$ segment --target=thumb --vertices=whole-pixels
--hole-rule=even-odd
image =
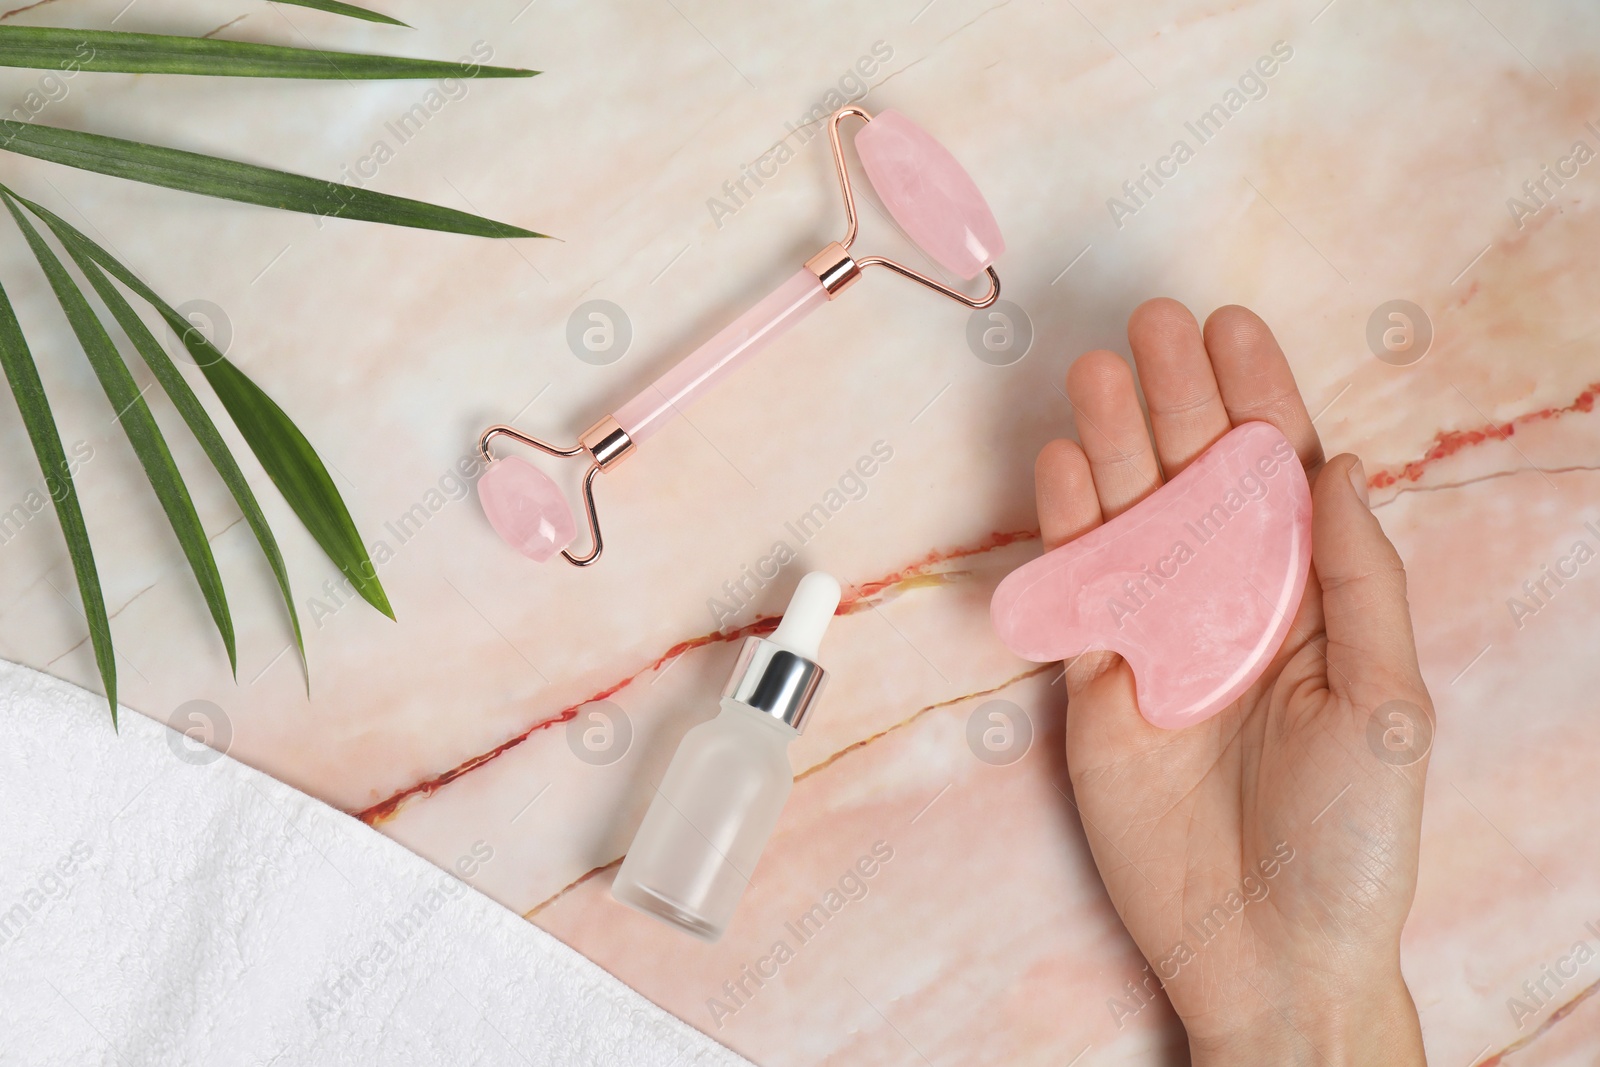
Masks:
[[[1321,587],[1330,691],[1360,707],[1376,707],[1392,699],[1406,699],[1431,708],[1419,669],[1407,597],[1404,564],[1368,505],[1365,469],[1358,457],[1346,453],[1327,462],[1318,473],[1313,490],[1313,563]]]

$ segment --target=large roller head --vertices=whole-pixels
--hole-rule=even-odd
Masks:
[[[952,154],[923,129],[895,110],[881,111],[855,135],[855,145],[866,175],[900,228],[937,264],[968,281],[982,273],[1004,250],[1004,242],[992,212],[975,182]]]

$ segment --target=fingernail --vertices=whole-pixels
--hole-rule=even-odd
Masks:
[[[1356,494],[1364,506],[1370,507],[1367,479],[1362,462],[1358,459],[1348,468],[1348,476]]]

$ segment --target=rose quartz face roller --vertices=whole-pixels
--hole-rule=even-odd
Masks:
[[[1205,720],[1235,700],[1263,673],[1287,635],[1307,581],[1311,544],[1311,497],[1305,473],[1291,445],[1274,426],[1251,421],[1231,430],[1166,485],[1117,518],[1013,571],[998,586],[991,602],[992,623],[1001,641],[1018,656],[1037,662],[1067,660],[1090,650],[1109,650],[1120,654],[1134,671],[1139,711],[1152,725],[1173,730]]]
[[[996,221],[973,180],[942,145],[900,113],[888,109],[875,116],[854,105],[839,109],[829,119],[829,136],[846,213],[846,235],[814,255],[793,277],[614,412],[597,421],[570,447],[556,446],[501,424],[483,432],[478,447],[489,467],[479,480],[479,496],[490,523],[504,540],[530,558],[541,562],[558,553],[580,568],[598,560],[603,548],[592,489],[597,474],[612,469],[677,413],[771,341],[854,283],[866,267],[882,266],[973,309],[987,307],[999,297],[1000,283],[991,263],[1005,249]],[[988,292],[973,299],[897,261],[877,256],[854,258],[849,251],[859,229],[855,201],[838,129],[849,116],[865,121],[853,140],[868,179],[901,229],[936,263],[967,281],[987,273]],[[576,536],[576,524],[561,491],[547,475],[520,457],[494,458],[489,445],[500,435],[556,457],[577,457],[589,462],[582,489],[592,546],[584,556],[567,549]]]

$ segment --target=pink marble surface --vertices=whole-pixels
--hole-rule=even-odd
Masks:
[[[1593,846],[1600,561],[1575,562],[1578,542],[1600,550],[1595,181],[1600,180],[1600,15],[1583,3],[1158,2],[814,4],[494,2],[447,10],[413,0],[377,3],[420,28],[407,35],[282,6],[189,2],[124,14],[119,27],[235,36],[454,57],[485,41],[495,61],[545,69],[537,80],[456,85],[403,142],[391,124],[428,93],[423,85],[246,84],[114,76],[79,77],[39,120],[220,152],[475,210],[561,237],[510,244],[294,216],[145,189],[8,156],[5,181],[102,237],[171,300],[212,300],[232,325],[232,356],[287,406],[335,469],[363,531],[389,548],[382,573],[400,622],[353,603],[259,476],[308,623],[309,698],[267,567],[196,449],[172,434],[233,597],[242,663],[235,684],[186,566],[42,282],[15,240],[0,249],[0,272],[35,346],[67,440],[93,450],[79,476],[121,657],[125,703],[162,720],[194,698],[224,709],[235,755],[355,814],[444,867],[492,842],[473,883],[757,1063],[1181,1063],[1181,1034],[1164,1008],[1115,1013],[1141,963],[1097,881],[1065,784],[1055,672],[1009,656],[989,632],[986,602],[999,577],[1037,552],[1029,478],[1037,446],[1072,427],[1060,381],[1078,352],[1123,343],[1126,313],[1148,295],[1255,307],[1279,333],[1329,450],[1363,455],[1379,515],[1407,561],[1422,661],[1439,709],[1417,896],[1403,960],[1437,1064],[1589,1065],[1600,1042],[1600,958],[1570,963],[1578,943],[1600,949],[1600,869]],[[1002,368],[974,357],[963,310],[888,275],[872,276],[779,341],[599,485],[609,552],[593,570],[532,564],[498,542],[453,469],[489,421],[569,438],[779,282],[843,227],[825,145],[801,119],[842,88],[911,115],[952,148],[987,193],[1008,241],[997,269],[1035,331],[1027,358]],[[679,735],[711,714],[740,629],[777,610],[804,569],[826,568],[851,586],[826,652],[836,681],[793,755],[801,780],[730,933],[709,948],[612,904],[608,881]],[[54,518],[26,520],[0,544],[0,655],[98,687]],[[893,857],[735,1011],[722,985],[740,978],[879,841]],[[1036,733],[1028,755],[1008,767],[979,762],[964,740],[971,713],[992,698],[1020,706]],[[634,337],[623,359],[600,368],[568,352],[567,316],[591,298],[625,307]],[[1394,367],[1368,348],[1368,316],[1396,298],[1424,308],[1434,336],[1421,362]],[[576,759],[564,723],[599,694],[626,711],[632,744],[608,766]],[[0,505],[24,500],[39,478],[15,416],[0,417]],[[42,6],[14,20],[108,25],[122,0]],[[797,557],[772,580],[729,593],[782,539]],[[869,206],[861,246],[915,256]],[[786,525],[820,503],[828,517],[801,543]],[[1189,127],[1218,104],[1230,116],[1201,143]],[[4,99],[21,101],[37,76],[6,71]],[[1239,81],[1269,55],[1272,77]]]

